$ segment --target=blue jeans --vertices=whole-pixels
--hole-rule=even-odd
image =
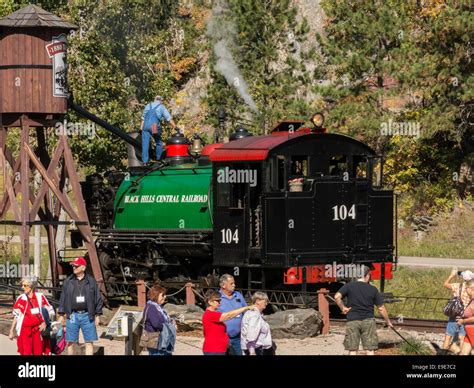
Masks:
[[[92,342],[98,340],[97,332],[94,319],[90,320],[89,316],[87,312],[81,313],[74,312],[66,319],[66,342],[79,342],[79,331],[81,328],[83,335],[85,342]]]
[[[169,352],[161,350],[149,348],[147,348],[150,356],[170,356],[173,355]]]
[[[240,335],[237,337],[232,337],[234,338],[229,337],[229,344],[232,349],[234,354],[233,355],[241,356],[242,354],[241,343],[241,339]]]
[[[161,156],[163,152],[163,142],[161,139],[161,131],[158,131],[158,135],[152,135],[152,133],[146,130],[142,130],[142,159],[143,163],[149,163],[149,147],[152,136],[155,140],[156,152],[156,160],[160,160]]]
[[[446,335],[448,335],[454,338],[456,335],[461,336],[466,336],[466,332],[464,326],[465,325],[458,325],[454,319],[450,318],[448,321],[446,329]]]

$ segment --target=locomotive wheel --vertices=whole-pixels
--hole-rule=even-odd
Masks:
[[[113,290],[112,284],[116,281],[116,277],[114,275],[113,271],[109,269],[109,265],[111,256],[104,251],[100,251],[99,249],[99,262],[101,266],[104,283],[105,283],[108,296],[112,296],[114,293],[114,288]]]

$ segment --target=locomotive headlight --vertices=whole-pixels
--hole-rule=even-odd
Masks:
[[[324,122],[324,117],[321,113],[317,113],[312,116],[311,121],[314,125],[315,127],[320,128],[323,126]]]

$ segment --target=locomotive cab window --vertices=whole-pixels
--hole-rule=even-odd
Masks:
[[[217,202],[217,206],[222,207],[229,207],[230,205],[230,200],[231,196],[230,194],[231,188],[229,183],[218,183],[216,186]]]
[[[308,157],[306,156],[291,156],[291,176],[294,177],[307,177],[308,175]]]
[[[233,208],[243,209],[244,207],[244,203],[246,191],[246,185],[242,183],[236,183],[232,185],[231,196],[230,207]]]
[[[347,156],[343,155],[335,155],[330,157],[329,170],[329,175],[332,176],[343,176],[348,170],[347,160]]]
[[[291,160],[290,171],[290,176],[288,181],[288,185],[289,191],[310,191],[312,186],[313,179],[309,179],[309,157],[306,155],[302,156],[298,155],[294,155],[289,159]]]
[[[285,176],[285,155],[275,155],[271,161],[271,174],[270,191],[284,191],[286,183]]]
[[[260,177],[261,166],[254,164],[235,163],[226,166],[218,167],[216,171],[217,206],[238,209],[245,209],[248,198],[249,189],[252,190],[259,188],[261,176]]]
[[[351,176],[357,179],[367,179],[368,174],[367,173],[368,166],[367,159],[365,156],[353,156],[352,172]]]
[[[383,162],[382,157],[375,157],[371,159],[370,168],[370,172],[371,176],[372,186],[376,188],[382,188],[383,184]]]

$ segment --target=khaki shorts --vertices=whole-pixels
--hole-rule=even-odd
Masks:
[[[378,338],[377,336],[375,319],[371,318],[371,319],[348,321],[346,325],[346,333],[344,341],[344,346],[346,350],[351,351],[357,351],[359,348],[359,344],[362,340],[362,345],[364,350],[374,350],[378,349]]]

